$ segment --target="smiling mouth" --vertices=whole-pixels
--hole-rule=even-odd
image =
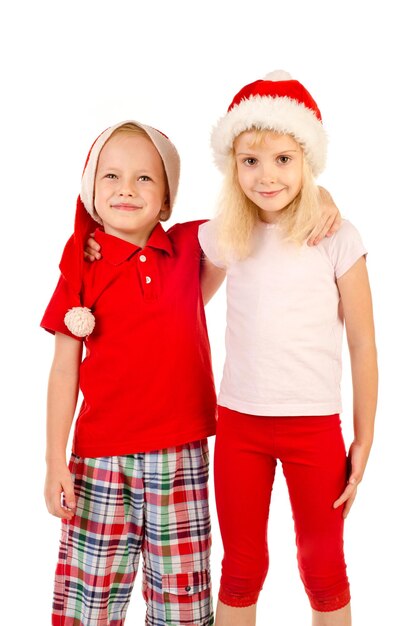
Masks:
[[[111,205],[111,208],[118,210],[125,211],[133,211],[141,209],[142,208],[135,205],[126,203],[118,203],[120,204],[115,204]]]
[[[277,196],[282,190],[277,190],[273,191],[257,191],[257,193],[263,197],[267,198],[271,198]]]

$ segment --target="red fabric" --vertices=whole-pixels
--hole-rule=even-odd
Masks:
[[[59,267],[62,273],[70,284],[72,289],[78,294],[81,289],[83,278],[83,269],[84,267],[83,254],[85,243],[90,233],[94,232],[97,226],[97,222],[88,214],[79,196],[78,195],[77,201],[75,217],[74,233],[68,241],[65,247]]]
[[[295,100],[311,110],[321,122],[322,119],[320,111],[315,101],[310,94],[301,83],[295,80],[278,81],[264,80],[259,80],[243,87],[236,95],[228,108],[228,112],[235,106],[239,105],[241,101],[254,96],[259,96],[264,97],[268,96],[276,98],[281,97],[287,97]]]
[[[346,483],[346,454],[338,415],[294,417],[267,417],[247,415],[220,406],[215,447],[215,492],[219,523],[224,547],[221,585],[219,595],[222,602],[231,606],[246,606],[256,603],[268,570],[267,528],[270,500],[277,458],[281,461],[290,496],[296,533],[300,575],[312,607],[318,611],[332,611],[344,607],[350,600],[349,587],[343,553],[343,521],[341,509],[333,509],[333,504],[342,492]]]
[[[70,307],[82,305],[91,308],[96,320],[95,329],[85,341],[86,355],[80,368],[80,387],[84,397],[75,428],[73,450],[78,456],[87,457],[120,455],[160,449],[204,438],[215,433],[215,395],[209,344],[199,279],[201,252],[197,237],[199,221],[174,226],[166,233],[158,223],[145,248],[141,249],[125,241],[97,230],[96,237],[102,248],[103,260],[92,263],[84,262],[82,301],[62,275],[40,325],[50,332],[71,334],[64,324],[64,315]]]

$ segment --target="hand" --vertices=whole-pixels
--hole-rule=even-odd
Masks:
[[[358,443],[354,441],[350,448],[348,457],[349,471],[349,475],[347,485],[340,497],[334,502],[333,507],[337,508],[345,504],[343,512],[343,518],[346,518],[352,506],[357,494],[357,488],[362,479],[367,462],[370,450],[370,447]]]
[[[325,237],[329,237],[335,233],[340,228],[342,220],[341,215],[330,194],[325,188],[319,187],[320,196],[321,216],[318,222],[312,231],[307,241],[308,246],[316,245]]]
[[[53,515],[62,519],[71,520],[75,513],[76,504],[72,476],[65,462],[49,464],[46,476],[44,494],[48,511]]]
[[[100,250],[101,248],[99,244],[95,240],[94,235],[95,234],[91,233],[87,241],[86,246],[84,250],[84,259],[88,261],[92,262],[101,258]]]

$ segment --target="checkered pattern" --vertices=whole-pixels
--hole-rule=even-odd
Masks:
[[[74,479],[77,502],[76,516],[69,522],[63,521],[59,560],[56,573],[52,622],[53,626],[123,626],[141,552],[143,556],[143,594],[147,604],[146,626],[209,626],[213,624],[209,562],[211,538],[207,488],[209,455],[207,441],[203,440],[161,451],[117,457],[83,458],[72,455],[70,466]]]

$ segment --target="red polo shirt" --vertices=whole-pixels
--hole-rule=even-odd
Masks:
[[[216,401],[210,351],[199,277],[201,253],[197,235],[200,221],[174,225],[166,233],[158,223],[143,249],[97,229],[95,236],[101,246],[102,260],[84,264],[82,305],[91,308],[96,320],[95,329],[85,341],[86,353],[80,369],[80,384],[83,400],[75,428],[73,450],[78,456],[89,457],[121,455],[160,449],[200,439],[214,434]],[[81,304],[62,275],[40,325],[51,333],[58,332],[73,336],[64,324],[64,316],[68,309]]]

